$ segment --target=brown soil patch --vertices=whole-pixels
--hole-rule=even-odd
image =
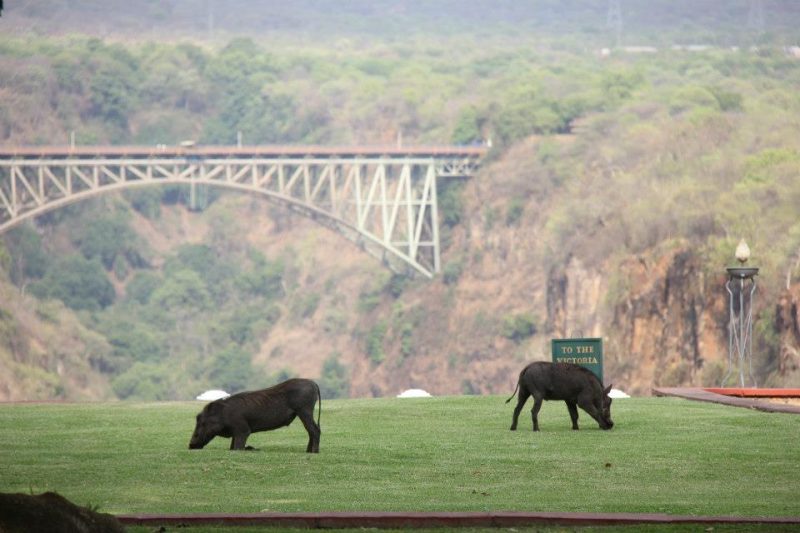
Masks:
[[[773,398],[768,397],[764,398],[760,398],[761,401],[765,401],[771,403],[786,405],[791,405],[800,406],[800,398]]]

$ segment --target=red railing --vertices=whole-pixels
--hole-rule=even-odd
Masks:
[[[388,156],[393,157],[403,156],[414,157],[459,157],[480,158],[486,154],[488,147],[480,145],[460,146],[437,145],[429,146],[398,146],[394,145],[352,146],[280,145],[242,146],[180,146],[168,145],[146,146],[107,146],[0,146],[0,158],[8,159],[13,158],[124,157],[141,158],[168,157],[186,157],[190,156],[207,157],[366,157]]]

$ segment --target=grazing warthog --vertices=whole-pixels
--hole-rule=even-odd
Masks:
[[[597,421],[601,429],[608,430],[614,426],[610,416],[610,408],[612,400],[608,395],[611,385],[604,389],[602,384],[595,374],[583,367],[575,364],[567,363],[534,362],[525,367],[520,374],[517,387],[506,403],[510,402],[519,389],[518,400],[513,415],[511,430],[516,430],[519,415],[529,396],[533,396],[534,400],[532,411],[533,431],[539,431],[538,415],[543,400],[562,400],[566,403],[572,422],[572,430],[578,430],[578,415],[577,406],[581,408]]]
[[[201,449],[216,436],[231,438],[231,450],[253,449],[244,444],[251,433],[270,430],[287,426],[298,416],[310,436],[306,451],[310,453],[318,453],[321,432],[319,424],[321,412],[321,399],[319,387],[315,382],[307,379],[291,379],[267,389],[235,394],[226,398],[213,401],[206,405],[196,418],[196,425],[189,444],[190,449]],[[316,423],[313,416],[315,404],[318,399],[320,404]]]

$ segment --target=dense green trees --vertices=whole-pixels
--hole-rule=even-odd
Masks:
[[[138,245],[138,236],[129,226],[125,216],[121,211],[114,214],[102,214],[91,220],[83,232],[75,237],[75,244],[85,258],[90,259],[99,259],[108,271],[121,261],[132,267],[139,268],[147,265],[139,250],[145,247]]]
[[[320,391],[323,398],[336,398],[347,397],[349,393],[349,381],[347,368],[339,361],[339,354],[333,354],[324,361],[321,375],[319,381]]]
[[[41,298],[57,299],[62,301],[68,306],[77,310],[97,311],[111,305],[115,298],[114,288],[106,276],[106,272],[101,262],[97,259],[90,260],[76,254],[56,258],[41,280],[31,284],[31,292]]]
[[[501,334],[505,337],[514,341],[518,342],[527,338],[533,335],[537,332],[536,322],[533,316],[529,313],[522,313],[518,314],[514,314],[503,317],[501,328]]]
[[[223,389],[229,391],[240,391],[248,389],[256,380],[253,379],[253,370],[251,362],[251,354],[237,345],[232,344],[218,352],[211,362],[209,372],[209,378],[210,382]]]
[[[117,304],[118,309],[104,315],[97,326],[113,344],[117,367],[113,390],[122,398],[144,398],[153,387],[167,387],[168,391],[158,393],[157,398],[171,397],[211,386],[231,391],[237,391],[264,384],[250,363],[262,337],[281,314],[271,300],[277,294],[266,288],[269,284],[254,284],[252,280],[264,279],[260,274],[264,269],[281,272],[262,257],[256,264],[238,263],[240,258],[223,259],[215,256],[207,246],[187,244],[167,259],[163,277],[155,273],[139,273],[129,282],[125,299]],[[190,367],[190,371],[175,372],[178,367]],[[167,383],[163,379],[163,373],[173,376]],[[249,291],[255,285],[257,292]]]
[[[31,87],[45,86],[49,103],[19,98],[17,108],[7,110],[9,128],[0,128],[0,141],[13,139],[28,143],[64,144],[74,131],[77,143],[111,143],[174,144],[187,138],[210,144],[236,144],[239,133],[246,144],[315,142],[332,143],[442,143],[448,140],[460,144],[480,143],[492,138],[506,144],[527,135],[566,132],[575,118],[629,96],[641,79],[637,73],[621,68],[602,75],[583,59],[569,71],[544,68],[540,57],[509,53],[508,44],[500,42],[484,51],[468,50],[464,56],[445,55],[438,48],[391,49],[381,58],[360,50],[339,51],[323,47],[299,51],[269,48],[250,38],[236,38],[217,50],[189,44],[109,44],[97,38],[73,39],[56,43],[22,40],[0,41],[0,55],[14,53],[37,59],[22,66],[0,63],[0,79],[8,79],[8,91],[29,97],[41,93]],[[138,196],[137,209],[156,214],[147,196]],[[28,124],[15,118],[39,113],[53,117]],[[5,115],[0,101],[0,120]]]
[[[745,80],[765,76],[784,79],[793,75],[793,65],[774,47],[755,57],[744,51],[712,50],[701,54],[669,51],[646,57],[599,57],[583,50],[533,53],[524,44],[493,37],[479,47],[435,39],[418,47],[386,46],[378,55],[352,46],[334,47],[311,44],[304,50],[240,37],[217,49],[189,44],[110,44],[96,38],[57,40],[3,39],[0,44],[0,77],[9,92],[18,96],[13,107],[0,103],[0,141],[64,144],[73,131],[78,143],[115,143],[174,144],[186,138],[213,144],[235,144],[240,133],[245,144],[315,142],[332,143],[383,143],[388,142],[469,144],[489,141],[506,145],[531,134],[567,133],[578,119],[593,113],[614,110],[644,90],[667,101],[672,114],[699,107],[728,113],[742,110],[743,90],[730,82],[732,76]],[[154,209],[143,197],[137,209]],[[691,83],[676,84],[679,76],[690,76]]]
[[[7,266],[11,281],[23,288],[29,279],[41,278],[47,269],[46,256],[43,249],[40,235],[29,225],[21,225],[8,232],[5,242],[8,255],[8,262]]]
[[[109,60],[93,65],[89,84],[91,108],[90,112],[108,124],[114,125],[124,130],[128,128],[128,115],[136,103],[136,92],[135,79],[136,73],[134,59],[122,48],[121,58],[114,61]]]
[[[81,315],[84,322],[108,342],[111,349],[94,354],[89,361],[96,370],[110,376],[113,391],[119,398],[140,399],[166,399],[184,397],[211,386],[236,391],[264,385],[263,376],[252,367],[252,358],[264,336],[281,315],[283,261],[273,261],[242,243],[232,247],[226,239],[212,244],[185,244],[166,256],[160,268],[153,268],[143,257],[151,254],[132,226],[131,209],[118,199],[80,204],[64,214],[72,228],[67,246],[44,241],[31,225],[20,225],[3,237],[3,267],[20,290],[26,288],[38,298],[60,300],[70,308],[86,313]],[[122,287],[118,293],[111,280]],[[46,219],[41,227],[48,228]]]

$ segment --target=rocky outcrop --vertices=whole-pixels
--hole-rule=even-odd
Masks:
[[[800,373],[800,318],[797,313],[800,305],[800,285],[796,285],[786,290],[781,294],[775,307],[774,330],[779,340],[779,345],[776,364],[778,379],[782,381],[789,381],[790,376]]]
[[[576,258],[570,258],[565,267],[552,269],[548,276],[547,291],[547,330],[554,337],[600,337],[604,339],[606,375],[634,393],[648,394],[653,385],[670,386],[712,384],[721,377],[727,352],[726,301],[723,275],[709,279],[703,270],[700,258],[686,246],[679,244],[667,250],[655,250],[624,259],[617,265],[605,265],[601,271],[588,269]]]
[[[678,246],[662,253],[645,254],[625,259],[617,272],[618,282],[624,285],[611,305],[611,316],[608,326],[609,336],[618,352],[613,360],[621,369],[630,368],[627,372],[636,392],[644,392],[650,386],[702,385],[717,378],[727,349],[726,336],[724,278],[720,276],[708,279],[702,268],[700,258],[685,246]],[[633,365],[626,364],[629,359]]]
[[[564,268],[552,268],[549,274],[546,293],[547,311],[546,330],[557,338],[576,337],[600,337],[603,329],[601,321],[600,311],[607,282],[601,273],[588,270],[578,258],[571,257]]]

